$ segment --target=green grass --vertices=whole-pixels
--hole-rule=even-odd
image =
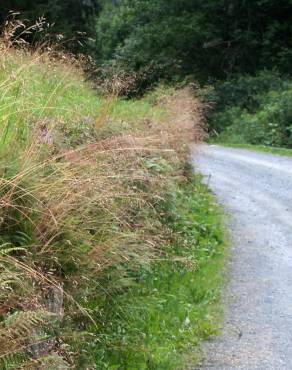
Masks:
[[[245,149],[258,152],[267,153],[276,155],[287,156],[292,156],[292,149],[282,148],[272,147],[260,145],[244,144],[237,144],[221,142],[222,141],[217,142],[216,143],[216,140],[210,142],[213,144],[216,144],[227,147],[238,148]]]
[[[106,308],[111,324],[105,331],[105,340],[91,350],[95,356],[98,369],[115,369],[134,370],[138,369],[173,370],[183,369],[186,363],[195,365],[200,357],[200,345],[202,341],[219,333],[222,314],[221,293],[225,278],[224,270],[226,265],[227,251],[226,235],[223,223],[223,215],[213,196],[198,178],[192,178],[188,183],[181,184],[168,198],[167,202],[160,205],[159,211],[163,216],[160,221],[168,226],[170,233],[170,243],[167,248],[168,253],[148,269],[142,269],[135,274],[132,287],[115,299],[113,306]]]
[[[160,107],[156,107],[146,99],[136,100],[110,99],[97,95],[88,82],[85,84],[82,73],[68,63],[53,62],[48,58],[37,55],[33,58],[25,52],[17,51],[8,53],[3,59],[5,67],[0,73],[0,134],[1,138],[0,152],[5,151],[4,142],[7,147],[12,144],[13,140],[17,140],[19,148],[21,142],[24,147],[30,144],[31,132],[42,123],[47,127],[60,132],[66,139],[66,145],[75,146],[79,144],[92,141],[95,135],[94,126],[102,114],[102,124],[108,127],[97,127],[99,136],[105,136],[118,132],[129,132],[134,130],[137,122],[147,118],[159,121],[165,114],[165,110]]]

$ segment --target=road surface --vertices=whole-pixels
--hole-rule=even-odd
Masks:
[[[276,370],[281,369],[292,370],[292,158],[253,152],[248,150],[227,148],[213,145],[200,147],[199,153],[194,154],[195,168],[200,171],[230,216],[229,220],[232,240],[232,249],[230,281],[225,296],[226,309],[225,322],[221,335],[206,345],[205,358],[202,369],[221,369]]]

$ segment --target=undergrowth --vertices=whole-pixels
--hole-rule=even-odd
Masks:
[[[292,80],[275,72],[264,71],[254,76],[241,76],[228,81],[215,84],[214,88],[207,90],[206,96],[211,106],[209,121],[211,133],[217,142],[239,144],[250,144],[277,147],[292,148],[292,112],[291,108],[292,86]]]
[[[193,181],[185,167],[189,142],[203,138],[201,106],[188,89],[180,91],[162,89],[136,101],[121,100],[114,91],[126,81],[115,81],[110,95],[98,96],[84,78],[79,62],[48,48],[33,50],[24,45],[15,45],[3,38],[0,42],[0,136],[0,285],[0,360],[2,369],[26,368],[59,369],[69,368],[88,369],[175,369],[178,360],[202,339],[216,332],[218,320],[222,237],[221,217],[211,196],[198,180]]]

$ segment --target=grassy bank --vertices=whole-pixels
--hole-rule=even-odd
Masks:
[[[114,95],[98,96],[84,77],[79,64],[68,57],[54,53],[12,48],[2,40],[1,44],[0,103],[0,203],[0,276],[1,288],[0,295],[1,369],[30,368],[62,369],[75,367],[79,369],[178,369],[190,353],[196,354],[199,342],[217,331],[220,313],[221,270],[225,256],[222,217],[212,196],[186,166],[189,141],[202,138],[200,103],[186,90],[160,89],[139,100],[123,100]]]

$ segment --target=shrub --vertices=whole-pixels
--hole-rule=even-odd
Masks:
[[[263,72],[254,77],[250,76],[240,77],[236,79],[215,85],[214,89],[210,90],[205,93],[211,103],[212,108],[209,114],[210,129],[215,131],[220,134],[220,140],[237,143],[244,143],[291,147],[292,143],[291,131],[292,117],[291,109],[292,89],[292,81],[281,76],[277,73]]]

